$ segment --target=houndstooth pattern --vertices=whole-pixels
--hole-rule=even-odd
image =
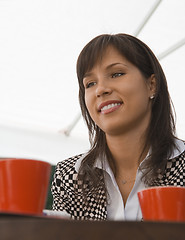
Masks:
[[[185,186],[185,152],[184,152],[176,158],[169,160],[168,160],[165,173],[164,175],[160,175],[160,173],[158,177],[154,183],[157,186]]]
[[[99,199],[95,198],[87,182],[85,185],[86,191],[88,192],[86,201],[85,202],[82,193],[82,181],[77,179],[77,173],[74,167],[76,161],[83,155],[77,155],[79,156],[72,157],[68,159],[58,163],[55,172],[55,176],[53,181],[51,190],[53,195],[53,210],[65,211],[70,214],[72,219],[81,220],[105,220],[107,215],[106,204],[106,196],[105,191],[102,186],[102,183],[97,186],[99,195]],[[103,181],[103,176],[100,180],[100,182]]]
[[[64,210],[71,215],[71,219],[82,220],[105,220],[107,217],[107,209],[106,194],[104,189],[101,184],[97,185],[98,191],[98,196],[94,197],[92,192],[87,181],[85,186],[88,193],[86,202],[84,202],[81,186],[83,182],[77,179],[77,173],[74,166],[76,162],[82,155],[78,155],[58,163],[56,168],[51,190],[53,195],[53,210],[63,211]],[[153,184],[156,186],[165,186],[169,185],[178,186],[185,186],[185,153],[183,153],[176,158],[168,160],[166,170],[164,175],[159,175]],[[104,177],[100,178],[100,183],[102,182]]]

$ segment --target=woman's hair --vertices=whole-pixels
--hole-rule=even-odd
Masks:
[[[96,37],[89,42],[83,49],[80,54],[77,61],[77,73],[79,84],[79,98],[82,114],[87,124],[91,146],[91,148],[86,156],[83,160],[81,165],[80,174],[83,174],[83,180],[90,179],[93,185],[96,186],[99,180],[99,176],[95,168],[92,168],[97,157],[101,157],[106,156],[110,162],[111,160],[111,155],[106,142],[105,134],[96,124],[92,119],[87,109],[85,102],[85,91],[83,83],[84,75],[93,68],[98,61],[102,58],[108,46],[111,46],[118,50],[120,54],[124,56],[127,60],[137,67],[146,78],[147,79],[154,73],[156,80],[156,88],[155,97],[152,101],[152,108],[151,119],[148,127],[145,147],[150,146],[152,150],[150,157],[145,161],[145,165],[143,165],[144,179],[150,185],[152,185],[152,181],[155,180],[160,171],[164,173],[165,166],[168,158],[172,152],[175,145],[175,126],[171,101],[168,90],[166,79],[163,71],[159,62],[149,47],[137,38],[126,34],[117,34],[113,35],[105,34]]]

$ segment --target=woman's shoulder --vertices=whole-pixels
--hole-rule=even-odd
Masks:
[[[166,167],[165,174],[161,180],[159,182],[165,185],[183,186],[185,186],[185,178],[184,174],[185,164],[185,151],[184,151],[177,156],[171,159],[169,159]]]
[[[55,171],[55,174],[59,174],[64,176],[65,175],[68,173],[77,173],[77,171],[75,167],[75,166],[78,162],[78,161],[82,162],[81,161],[83,158],[85,154],[78,154],[80,155],[76,155],[63,160],[57,163]]]
[[[178,168],[176,169],[180,168],[185,167],[185,151],[184,151],[182,152],[178,155],[173,158],[169,159],[168,160],[167,165],[167,169],[171,169],[173,172],[174,168]]]

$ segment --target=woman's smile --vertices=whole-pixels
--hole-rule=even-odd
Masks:
[[[120,108],[120,107],[123,103],[123,102],[115,100],[111,100],[104,102],[100,104],[98,108],[98,112],[100,112],[102,114],[108,114],[115,111]]]

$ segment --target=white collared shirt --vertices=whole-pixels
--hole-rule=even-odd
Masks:
[[[141,210],[139,204],[137,193],[138,192],[146,188],[147,187],[141,179],[142,175],[142,174],[138,167],[135,183],[129,195],[126,203],[124,207],[124,205],[122,197],[118,186],[113,173],[111,169],[107,160],[105,159],[103,166],[102,165],[102,160],[101,162],[98,158],[95,164],[95,167],[102,169],[105,171],[105,182],[108,193],[107,217],[108,220],[127,220],[140,221],[142,218]],[[174,151],[170,158],[170,159],[174,158],[178,156],[183,152],[185,151],[185,147],[184,142],[180,140],[176,140],[176,144],[178,148],[179,149],[174,149]],[[84,155],[82,158],[78,159],[75,165],[75,168],[78,173],[81,163],[82,159],[83,161]]]

